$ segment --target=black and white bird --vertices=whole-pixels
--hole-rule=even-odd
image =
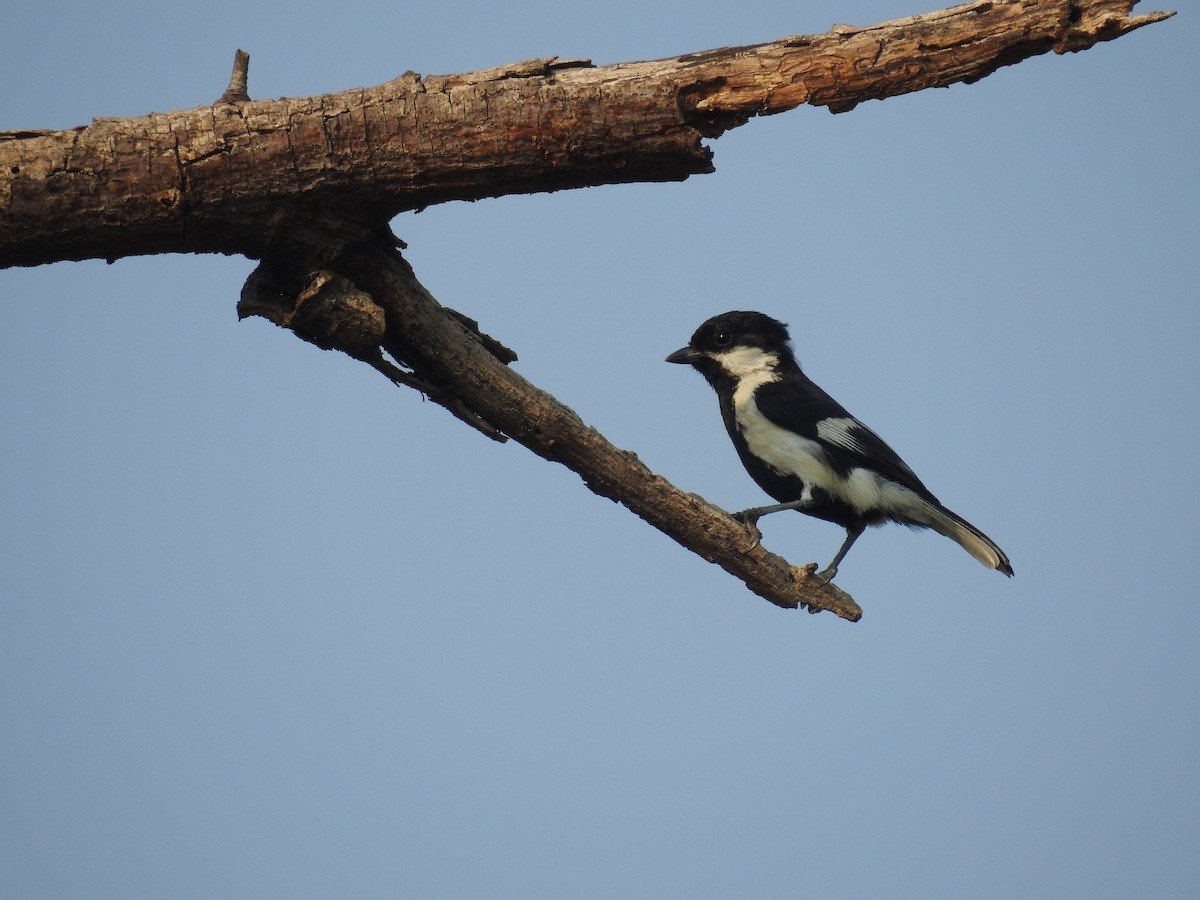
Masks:
[[[957,542],[982,564],[1010,576],[1014,573],[1006,553],[981,531],[941,504],[893,449],[805,375],[796,361],[785,324],[756,311],[732,311],[709,319],[696,330],[687,346],[668,356],[666,362],[693,365],[715,389],[726,428],[748,473],[778,504],[738,512],[736,517],[753,525],[762,515],[790,508],[844,526],[848,536],[828,567],[818,577],[827,582],[835,576],[843,559],[865,528],[890,521],[916,528],[929,528]]]

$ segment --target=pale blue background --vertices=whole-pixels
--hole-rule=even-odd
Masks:
[[[163,257],[0,271],[0,895],[17,898],[410,897],[414,898],[1193,897],[1200,894],[1198,738],[1197,421],[1200,351],[1196,16],[1182,16],[1078,55],[1036,58],[978,83],[865,105],[845,116],[808,108],[748,124],[715,142],[717,173],[680,184],[622,186],[438,207],[394,222],[425,285],[521,353],[518,369],[674,482],[730,509],[765,501],[737,463],[703,379],[662,362],[711,313],[754,307],[788,320],[807,371],[896,447],[943,500],[991,534],[1010,554],[1018,576],[1004,580],[937,535],[892,528],[866,536],[838,578],[866,609],[861,624],[782,611],[518,445],[497,446],[358,363],[304,344],[260,319],[238,324],[233,306],[252,263],[240,258]],[[235,47],[250,50],[252,96],[306,95],[380,83],[406,70],[447,74],[548,54],[610,62],[663,56],[935,10],[900,0],[854,3],[350,3],[21,4],[5,12],[1,129],[49,127],[209,103],[223,91]],[[828,561],[843,534],[799,514],[764,521],[766,545],[797,562]]]

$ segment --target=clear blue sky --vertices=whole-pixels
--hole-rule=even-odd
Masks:
[[[844,116],[808,108],[748,124],[715,142],[717,173],[680,184],[621,186],[437,207],[393,222],[423,283],[521,354],[518,369],[678,485],[733,510],[766,500],[737,463],[703,379],[662,360],[712,313],[755,308],[788,321],[807,372],[890,441],[940,497],[1005,547],[1018,573],[1010,582],[938,536],[894,527],[866,535],[838,578],[866,609],[861,624],[779,610],[521,446],[494,444],[358,363],[304,344],[260,319],[237,323],[234,305],[251,263],[236,257],[163,257],[0,271],[0,896],[50,898],[272,897],[555,898],[1193,897],[1200,894],[1198,472],[1198,26],[1186,14],[1085,53],[1027,61],[976,84],[867,104]],[[564,3],[92,4],[50,2],[6,12],[1,129],[69,126],[210,102],[223,91],[235,47],[250,51],[253,97],[297,96],[381,83],[406,70],[448,74],[551,53],[609,64],[928,12],[938,3]],[[843,538],[837,527],[789,513],[764,521],[766,545],[796,562],[827,561]]]

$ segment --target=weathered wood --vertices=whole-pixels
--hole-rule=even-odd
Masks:
[[[463,75],[422,77],[409,73],[376,88],[299,99],[245,101],[246,56],[239,54],[229,88],[214,106],[130,119],[102,119],[68,132],[0,132],[0,267],[173,251],[236,253],[264,260],[244,289],[238,312],[266,317],[311,342],[367,362],[397,384],[413,387],[492,439],[513,438],[541,456],[569,467],[596,493],[620,502],[673,539],[742,579],[751,590],[783,607],[825,609],[857,621],[859,606],[835,585],[820,585],[758,543],[757,534],[698,497],[679,491],[508,367],[516,356],[464,317],[439,305],[417,281],[385,225],[396,213],[445,201],[623,182],[678,180],[713,168],[704,140],[750,119],[807,103],[844,111],[865,100],[977,79],[1035,54],[1084,49],[1171,14],[1128,15],[1136,0],[987,0],[867,28],[837,26],[828,33],[654,61],[595,67],[588,61],[545,58]]]
[[[613,445],[572,410],[509,367],[513,353],[479,331],[472,321],[440,305],[417,280],[409,265],[383,235],[336,247],[338,238],[316,239],[310,248],[296,244],[270,255],[246,284],[238,314],[263,316],[324,349],[339,349],[372,365],[394,382],[414,387],[490,437],[508,436],[545,459],[560,463],[578,474],[592,492],[622,504],[675,541],[742,580],[754,592],[782,608],[828,610],[850,621],[860,620],[862,611],[853,598],[835,585],[810,578],[816,566],[797,567],[761,546],[758,533],[698,496],[684,492],[647,468],[635,454]],[[400,370],[382,357],[380,347],[406,367]]]
[[[262,257],[264,226],[281,211],[332,210],[355,222],[381,224],[400,212],[447,201],[623,182],[679,180],[712,170],[711,153],[701,142],[756,115],[775,113],[806,103],[843,111],[864,100],[979,79],[1001,67],[1041,53],[1084,49],[1170,15],[1129,15],[1135,0],[988,0],[865,28],[837,26],[828,33],[692,54],[672,59],[594,67],[588,61],[545,58],[463,75],[421,77],[411,72],[378,87],[297,99],[236,102],[127,119],[97,119],[89,126],[58,132],[0,133],[0,267],[163,252],[217,252]],[[226,100],[242,95],[234,83]]]

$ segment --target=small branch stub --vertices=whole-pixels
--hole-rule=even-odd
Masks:
[[[248,68],[250,56],[246,51],[239,49],[235,52],[233,68],[229,83],[225,91],[213,105],[233,104],[249,102],[250,98],[248,94]]]

